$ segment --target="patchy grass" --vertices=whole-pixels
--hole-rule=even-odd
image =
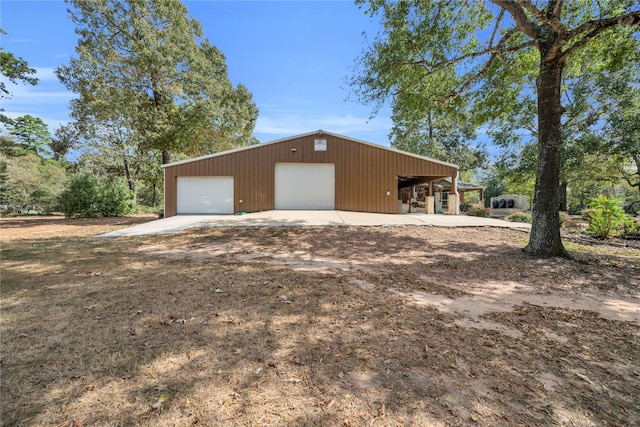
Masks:
[[[632,425],[640,423],[640,304],[638,250],[608,246],[605,254],[580,244],[569,248],[578,261],[533,259],[520,251],[527,234],[503,229],[444,229],[432,227],[386,227],[222,228],[196,229],[173,236],[97,239],[90,236],[141,221],[100,219],[88,224],[69,221],[13,227],[10,236],[2,220],[1,344],[2,425],[572,425]]]

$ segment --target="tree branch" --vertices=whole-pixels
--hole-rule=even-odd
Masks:
[[[408,88],[412,87],[419,82],[438,71],[442,70],[448,66],[459,62],[465,59],[471,58],[491,53],[492,55],[484,66],[479,72],[472,76],[457,89],[452,91],[445,95],[448,99],[454,99],[458,97],[475,82],[485,75],[495,60],[501,54],[517,51],[535,45],[535,41],[531,40],[519,45],[504,49],[499,49],[495,48],[469,54],[440,63],[430,69],[428,69],[424,61],[419,61],[410,63],[400,64],[398,65],[419,65],[424,66],[427,72],[421,75],[416,79],[401,89],[394,93],[394,96],[404,92]],[[509,32],[511,35],[517,31],[514,29]],[[505,41],[506,34],[498,45]]]
[[[495,60],[498,58],[499,54],[514,51],[520,50],[527,47],[536,45],[534,40],[531,40],[520,45],[494,52],[485,65],[478,73],[471,77],[465,82],[461,85],[459,89],[451,92],[448,96],[449,98],[454,99],[461,95],[465,91],[474,83],[486,74],[489,69]]]
[[[494,39],[498,29],[499,29],[499,25],[503,17],[505,10],[501,8],[499,15],[496,20],[496,23],[489,41],[488,45],[489,47],[493,46]]]
[[[580,49],[591,40],[604,31],[617,25],[626,26],[640,26],[640,12],[632,12],[623,16],[599,20],[593,20],[585,23],[573,30],[569,32],[552,48],[547,56],[546,60],[553,60],[567,42],[584,33],[590,31],[580,40],[558,56],[557,60],[561,62],[565,61],[572,53]]]
[[[630,12],[629,14],[611,18],[599,20],[592,20],[584,23],[573,30],[568,32],[565,39],[568,41],[584,33],[598,29],[601,31],[616,25],[627,26],[640,26],[640,12]]]
[[[540,22],[547,22],[547,17],[530,2],[531,1],[525,0],[515,0],[515,2],[523,8],[528,11]]]
[[[558,21],[561,17],[561,12],[563,5],[564,1],[562,0],[552,0],[551,2],[550,0],[548,14],[549,15]]]
[[[548,24],[561,36],[567,32],[566,27],[559,21],[559,17],[551,17],[544,14],[539,10],[528,0],[516,0],[516,2],[531,13],[539,22]],[[550,8],[551,4],[550,2],[549,6]]]
[[[490,46],[486,49],[478,52],[473,52],[435,64],[428,63],[427,61],[423,60],[406,63],[403,65],[422,65],[427,71],[427,75],[432,74],[437,71],[465,60],[475,58],[489,54],[507,53],[519,50],[532,44],[528,42],[508,48],[502,48],[506,43],[518,30],[514,28],[508,31],[502,38],[495,47]]]
[[[522,7],[511,0],[490,0],[493,4],[510,13],[514,20],[518,29],[533,40],[537,39],[538,35],[538,31],[535,25],[529,21]]]
[[[459,87],[459,89],[451,92],[448,97],[451,99],[454,99],[458,97],[465,91],[474,83],[487,73],[487,72],[497,57],[497,53],[493,53],[483,68],[475,75],[471,77]]]

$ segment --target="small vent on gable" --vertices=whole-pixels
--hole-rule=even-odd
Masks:
[[[314,150],[317,151],[327,151],[327,140],[325,139],[315,139],[314,142]]]

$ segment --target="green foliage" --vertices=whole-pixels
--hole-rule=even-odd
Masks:
[[[59,200],[59,209],[68,218],[85,218],[98,217],[100,212],[101,185],[99,180],[95,175],[87,174],[83,174],[75,177],[70,181],[68,186],[61,194]]]
[[[26,61],[21,58],[15,57],[12,53],[3,51],[0,46],[0,71],[1,75],[13,83],[23,82],[32,85],[37,85],[38,79],[31,76],[37,72],[35,69],[29,67]],[[10,93],[4,81],[0,81],[0,98],[4,98],[10,96]],[[0,34],[7,34],[5,31],[0,28]]]
[[[26,61],[21,58],[15,56],[12,53],[3,51],[0,43],[0,75],[10,82],[15,84],[21,82],[32,85],[36,85],[38,83],[38,79],[31,76],[37,72],[35,69],[29,67]],[[6,82],[1,79],[0,82],[0,99],[11,97],[11,93],[7,87]],[[3,114],[0,113],[0,123],[9,124],[13,121]],[[0,34],[7,34],[1,27],[0,29]],[[4,109],[0,107],[0,112],[4,111]]]
[[[55,136],[51,140],[49,146],[53,153],[53,157],[58,160],[63,158],[68,154],[70,149],[77,148],[80,138],[79,132],[78,128],[71,123],[61,126],[55,130]]]
[[[46,155],[46,150],[51,141],[51,136],[46,125],[42,119],[28,115],[24,115],[12,120],[7,126],[9,134],[14,137],[17,144],[25,151],[31,151],[41,156]]]
[[[530,223],[532,222],[532,218],[531,214],[523,212],[515,212],[505,218],[505,220],[512,222],[526,223]]]
[[[93,174],[82,174],[74,177],[59,198],[59,208],[67,218],[76,218],[105,216],[109,217],[126,215],[132,213],[131,200],[131,194],[125,179],[117,178],[108,179],[102,182]]]
[[[125,179],[121,177],[116,178],[108,179],[101,185],[100,204],[99,203],[101,216],[108,217],[112,217],[123,216],[132,213],[131,200],[131,193]]]
[[[0,154],[10,157],[17,157],[28,153],[22,148],[20,144],[17,143],[14,137],[10,136],[4,136],[0,135]]]
[[[30,151],[19,156],[9,156],[0,153],[0,203],[5,211],[14,211],[22,213],[29,211],[51,212],[55,209],[58,197],[67,180],[67,176],[64,166],[55,160],[43,159]]]
[[[615,198],[608,198],[602,195],[589,205],[589,209],[583,212],[584,217],[589,223],[588,231],[599,237],[604,238],[621,235],[626,231],[634,228],[634,221],[626,216],[619,200]]]
[[[102,147],[115,143],[121,146],[134,147],[126,150],[128,156],[144,156],[151,151],[162,152],[163,161],[167,161],[170,153],[200,153],[203,146],[208,150],[215,149],[217,144],[239,146],[255,143],[252,133],[257,115],[257,109],[251,99],[251,94],[241,85],[235,89],[228,78],[224,55],[203,36],[200,23],[188,17],[186,8],[179,0],[107,0],[99,2],[89,2],[82,0],[67,0],[72,6],[70,13],[78,34],[77,57],[72,58],[69,64],[56,70],[58,77],[72,91],[81,97],[71,102],[71,111],[80,135],[86,140],[98,139]]]
[[[462,172],[470,171],[485,166],[488,154],[484,145],[472,144],[471,142],[476,135],[469,123],[462,118],[457,121],[446,115],[436,116],[435,112],[427,111],[427,117],[423,119],[412,118],[408,117],[406,112],[400,110],[396,102],[393,116],[394,126],[391,133],[391,144],[394,148],[458,165]]]
[[[533,162],[536,166],[535,199],[531,237],[525,251],[538,256],[554,256],[566,254],[561,241],[557,211],[560,194],[561,169],[563,75],[570,78],[580,75],[592,76],[603,71],[612,71],[624,64],[639,50],[640,41],[636,34],[640,13],[637,0],[603,0],[598,2],[526,1],[476,1],[454,0],[446,2],[411,0],[358,0],[359,5],[367,4],[367,13],[380,19],[382,29],[359,60],[360,68],[351,81],[356,95],[361,101],[375,104],[376,110],[389,99],[412,121],[422,120],[430,111],[451,118],[463,116],[474,126],[484,123],[514,121],[513,111],[524,111],[527,118],[538,115],[534,151],[541,156]],[[519,128],[512,126],[513,132],[504,135],[507,142],[518,141]],[[522,106],[542,106],[525,111]]]
[[[483,199],[484,206],[490,206],[490,201],[492,197],[496,197],[509,192],[507,187],[504,181],[498,173],[498,171],[494,168],[490,168],[483,173],[485,174],[480,177],[480,181],[483,186],[485,186],[483,193],[484,201]]]
[[[607,75],[599,81],[600,97],[606,109],[603,143],[599,147],[604,156],[613,159],[622,178],[628,185],[636,190],[636,194],[640,194],[640,72],[640,53],[637,53],[635,62],[613,73]]]

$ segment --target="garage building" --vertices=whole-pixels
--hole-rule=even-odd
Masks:
[[[320,130],[315,132],[164,165],[165,217],[181,214],[230,214],[238,212],[253,212],[277,209],[284,210],[338,210],[379,213],[398,213],[399,189],[445,178],[451,179],[452,194],[456,192],[458,166]],[[451,206],[448,212],[457,214],[457,206]]]

